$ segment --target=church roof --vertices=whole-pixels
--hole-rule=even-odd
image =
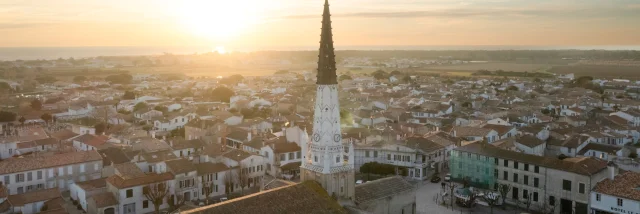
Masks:
[[[329,6],[328,1],[329,0],[325,0],[322,24],[321,36],[317,74],[317,80],[316,84],[321,85],[332,85],[337,84],[336,65],[334,49],[332,35],[332,31]]]

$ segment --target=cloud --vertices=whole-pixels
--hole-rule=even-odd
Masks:
[[[456,18],[479,17],[556,17],[560,16],[571,17],[590,18],[595,16],[602,17],[616,16],[626,12],[631,12],[640,14],[640,8],[631,7],[623,8],[577,8],[534,8],[530,9],[510,8],[462,8],[435,10],[426,11],[426,10],[387,12],[364,12],[344,13],[332,14],[333,17],[340,18]],[[296,15],[277,17],[277,19],[299,19],[320,18],[321,14],[303,14],[301,15]]]
[[[37,27],[41,26],[50,25],[53,23],[0,23],[0,30],[12,29],[29,28]]]

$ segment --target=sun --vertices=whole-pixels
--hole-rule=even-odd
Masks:
[[[232,1],[220,0],[183,0],[181,1],[175,1],[180,5],[176,8],[178,17],[183,26],[196,35],[216,40],[225,40],[239,35],[244,30],[257,22],[260,15],[260,10],[258,10],[260,0],[236,0]]]
[[[219,46],[215,48],[214,52],[217,52],[219,54],[226,54],[227,52],[227,51],[224,46]]]

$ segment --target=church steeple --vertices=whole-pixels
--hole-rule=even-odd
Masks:
[[[332,35],[332,31],[330,13],[328,0],[325,0],[322,23],[320,46],[319,51],[319,56],[317,74],[317,85],[330,85],[337,84],[336,65],[333,42]]]

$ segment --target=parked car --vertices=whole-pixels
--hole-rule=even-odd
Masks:
[[[363,184],[364,183],[363,180],[358,180],[357,179],[356,184]]]
[[[438,176],[433,176],[430,181],[433,183],[437,183],[441,181],[441,178]]]
[[[220,198],[220,202],[223,202],[228,200],[228,198],[226,197],[222,197],[224,198]]]
[[[445,178],[443,179],[448,182],[451,181],[451,174],[446,174]]]

